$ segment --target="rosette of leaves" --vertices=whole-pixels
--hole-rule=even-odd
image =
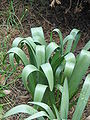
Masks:
[[[48,45],[46,42],[44,36],[43,29],[40,27],[36,27],[38,28],[33,28],[31,29],[32,37],[24,38],[19,38],[21,37],[16,38],[13,42],[12,48],[6,53],[9,54],[10,63],[15,70],[14,59],[14,57],[19,65],[20,60],[22,61],[25,67],[22,71],[22,80],[27,90],[30,91],[33,98],[33,100],[32,104],[35,104],[35,108],[33,108],[27,105],[21,105],[14,108],[8,112],[6,114],[4,117],[10,116],[10,115],[22,112],[27,113],[33,115],[26,119],[28,120],[38,118],[44,119],[44,116],[47,117],[52,120],[53,119],[67,119],[68,111],[70,106],[69,102],[77,92],[82,79],[88,69],[90,65],[90,52],[88,51],[90,48],[90,41],[88,42],[80,53],[80,54],[75,57],[74,52],[77,46],[78,42],[80,38],[80,31],[76,29],[73,29],[67,37],[63,40],[62,34],[60,30],[58,29],[54,29],[51,33],[50,39],[50,43]],[[76,111],[73,116],[73,120],[76,120],[76,116],[78,116],[78,120],[80,119],[88,99],[90,95],[89,93],[90,89],[90,76],[89,74],[82,89],[80,97],[77,104]],[[58,33],[60,41],[60,45],[57,45],[53,39],[53,32],[54,32]],[[23,46],[26,45],[29,53],[29,60],[28,58],[24,51]],[[44,109],[43,110],[39,112],[35,109],[40,109],[40,107]],[[82,102],[82,98],[84,99],[84,103]],[[17,112],[12,112],[15,111]],[[60,110],[60,115],[59,113]]]

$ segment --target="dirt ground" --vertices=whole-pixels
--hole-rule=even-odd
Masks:
[[[58,28],[62,31],[63,37],[63,38],[67,35],[68,35],[70,31],[74,28],[76,28],[80,30],[82,35],[81,34],[81,39],[77,48],[77,53],[79,52],[88,40],[90,40],[90,4],[86,3],[82,3],[82,7],[80,8],[76,11],[76,1],[73,3],[71,8],[66,14],[67,9],[69,8],[69,4],[68,0],[62,0],[62,4],[60,5],[56,5],[55,8],[51,8],[50,6],[50,2],[46,1],[42,2],[35,1],[34,3],[28,2],[28,0],[24,1],[25,0],[14,0],[13,4],[15,11],[15,13],[18,18],[19,19],[15,21],[18,22],[21,18],[21,14],[22,16],[23,11],[27,11],[26,12],[23,19],[22,19],[18,29],[16,26],[12,26],[11,23],[8,27],[7,25],[7,21],[9,14],[7,11],[9,8],[8,0],[1,0],[0,5],[0,42],[4,40],[3,38],[9,36],[9,41],[7,41],[7,50],[5,51],[8,51],[11,46],[13,39],[19,36],[23,36],[24,37],[29,36],[31,35],[30,30],[33,27],[42,26],[44,30],[46,42],[50,40],[50,33],[54,28]],[[22,83],[21,77],[15,77],[18,76],[18,73],[21,73],[21,70],[23,66],[22,65],[18,67],[16,72],[12,75],[10,76],[6,82],[7,83],[9,84],[10,82],[9,88],[11,91],[11,93],[2,99],[0,99],[0,103],[9,103],[5,106],[4,107],[4,112],[5,112],[14,106],[18,105],[19,104],[25,103],[25,104],[32,99],[30,95],[25,89]],[[90,98],[88,102],[88,103],[83,115],[82,120],[85,120],[90,114]],[[19,115],[17,116],[8,118],[7,120],[19,120],[19,119],[23,120],[24,115]],[[69,113],[69,118],[71,119],[72,114],[74,110],[74,108],[72,108]],[[58,38],[55,34],[54,36],[56,41],[58,42]],[[0,52],[2,50],[3,52],[3,49],[0,48]],[[11,81],[13,81],[12,83],[11,85]],[[11,67],[10,70],[12,70]],[[7,77],[7,75],[4,76]]]

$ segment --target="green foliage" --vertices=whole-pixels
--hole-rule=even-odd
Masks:
[[[43,111],[38,111],[28,105],[19,105],[13,108],[7,112],[4,116],[4,118],[9,116],[12,115],[19,113],[29,113],[27,114],[32,115],[24,120],[31,120],[36,118],[45,117],[46,117],[51,120],[55,120],[56,119],[61,120],[65,119],[67,120],[68,110],[69,103],[68,88],[68,83],[66,78],[64,84],[63,88],[62,97],[61,105],[61,109],[59,112],[57,109],[55,105],[54,104],[54,109],[55,111],[52,110],[47,104],[40,102],[30,102],[28,103],[36,105],[40,108],[43,108]],[[82,89],[80,95],[80,96],[77,103],[76,109],[73,115],[72,120],[80,120],[84,109],[88,100],[88,99],[90,95],[89,90],[90,92],[90,74],[87,76]],[[45,118],[41,119],[43,120]]]
[[[80,38],[80,31],[76,29],[73,29],[67,37],[63,40],[61,31],[58,29],[54,29],[52,33],[51,32],[50,42],[48,45],[47,42],[46,44],[44,35],[43,30],[41,27],[36,27],[38,28],[33,28],[31,29],[32,37],[24,38],[19,38],[21,37],[16,38],[13,42],[12,47],[7,53],[5,57],[9,54],[9,57],[11,65],[15,70],[16,66],[14,64],[14,57],[16,60],[17,64],[19,64],[21,59],[24,66],[24,68],[22,71],[22,80],[26,89],[30,92],[34,101],[29,103],[34,104],[35,108],[37,108],[37,110],[39,110],[32,114],[30,112],[31,116],[25,120],[29,120],[42,117],[43,120],[45,116],[46,117],[51,120],[53,119],[57,119],[59,120],[63,119],[67,119],[69,107],[70,106],[69,102],[77,92],[79,88],[80,83],[87,70],[90,65],[90,52],[88,51],[90,47],[88,42],[86,45],[80,53],[80,54],[75,57],[74,52],[77,46],[78,42]],[[80,120],[83,111],[90,95],[89,93],[90,89],[90,75],[88,75],[83,86],[77,105],[76,110],[73,116],[73,120],[76,120],[76,116],[78,117],[77,119]],[[17,106],[6,113],[4,117],[7,117],[13,114],[15,114],[23,112],[25,113],[26,112],[22,110],[22,106]],[[58,45],[54,42],[53,37],[53,32],[54,32],[58,33],[60,41],[60,44]],[[24,46],[26,46],[29,54],[27,56],[25,51]],[[81,102],[83,97],[84,101],[85,99],[85,103]],[[17,111],[18,107],[20,107],[20,111]],[[32,112],[35,111],[34,107],[33,109],[32,107]],[[80,104],[80,108],[78,107]]]

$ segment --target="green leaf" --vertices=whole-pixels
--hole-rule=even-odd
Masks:
[[[56,89],[60,91],[62,94],[63,92],[63,87],[59,84],[57,84],[56,87]]]
[[[38,112],[37,110],[36,110],[32,107],[31,106],[22,104],[23,105],[19,105],[13,108],[7,112],[5,114],[3,117],[4,118],[8,117],[15,114],[22,113],[26,113],[31,115]]]
[[[79,99],[78,100],[75,112],[74,112],[72,120],[81,120],[81,117],[87,103],[90,96],[90,73],[86,78],[82,89],[80,95]]]
[[[34,42],[44,45],[46,45],[46,44],[43,31],[42,27],[34,27],[36,28],[31,28],[32,37],[34,40]]]
[[[64,56],[62,56],[61,57],[60,52],[56,52],[52,59],[51,64],[52,67],[54,72],[55,72],[57,68],[61,65],[64,59]]]
[[[18,37],[16,38],[15,38],[12,44],[12,47],[17,47],[21,41],[25,39],[26,38]]]
[[[18,37],[16,38],[15,38],[12,44],[12,47],[18,47],[19,43],[24,40],[24,38]],[[10,53],[12,54],[9,54],[9,60],[11,65],[13,69],[15,69],[14,60],[14,53]],[[17,57],[17,59],[18,59],[18,58]],[[17,62],[18,62],[18,61],[17,60]]]
[[[32,47],[35,51],[36,49],[36,45],[31,37],[27,37],[27,39],[26,37],[24,41],[28,41],[28,42]]]
[[[90,40],[89,40],[86,45],[85,45],[83,49],[85,50],[89,50],[90,48]]]
[[[80,30],[76,29],[74,29],[70,32],[71,36],[72,34],[75,40],[72,47],[72,51],[73,53],[76,48],[81,35]]]
[[[67,119],[68,115],[69,105],[69,98],[68,85],[67,78],[65,78],[63,89],[61,103],[61,107],[60,112],[62,120],[63,119]]]
[[[37,118],[46,117],[50,119],[50,118],[46,112],[42,111],[41,111],[37,113],[36,113],[29,117],[24,120],[31,120]],[[42,119],[41,118],[41,120],[42,120]]]
[[[51,65],[48,63],[41,65],[41,67],[48,81],[49,87],[52,92],[54,86],[54,82],[53,71]]]
[[[71,51],[73,42],[74,41],[74,37],[70,38],[72,37],[70,37],[67,43],[66,50],[65,49],[65,54],[69,53]],[[71,36],[71,35],[70,34],[70,36]]]
[[[63,39],[61,31],[58,29],[54,29],[53,32],[57,32],[59,36],[60,43],[61,49],[61,53],[63,56],[63,48],[64,50],[63,45]]]
[[[63,41],[63,45],[65,46],[65,44],[69,41],[70,41],[74,40],[74,36],[70,34],[69,35],[65,37]]]
[[[0,104],[0,119],[2,119],[2,118],[3,114],[2,116],[3,112],[3,106],[4,105]]]
[[[58,48],[60,47],[54,42],[51,42],[46,48],[46,62],[47,60],[47,63],[50,58],[53,52]]]
[[[49,114],[50,118],[54,119],[55,117],[55,116],[51,109],[47,104],[40,102],[30,102],[28,103],[33,104],[41,107]]]
[[[12,53],[16,54],[22,61],[24,65],[28,65],[29,63],[29,62],[26,55],[21,49],[17,47],[14,47],[10,49],[7,53],[5,57],[9,54]],[[5,58],[4,57],[4,59],[5,59]],[[13,61],[13,60],[12,59],[12,61]]]
[[[70,99],[71,99],[73,95],[74,95],[77,90],[81,80],[82,80],[82,79],[88,68],[90,64],[90,52],[85,50],[82,50],[78,58],[75,66],[70,79],[69,82],[69,93],[70,97],[69,95]]]
[[[39,111],[41,112],[38,112],[27,118],[24,120],[30,120],[42,117],[46,117],[50,119],[47,113],[43,111]]]
[[[41,102],[45,93],[46,90],[48,86],[47,85],[37,84],[35,90],[34,97],[34,101],[37,102]]]
[[[61,65],[56,69],[55,76],[55,77],[57,81],[57,83],[61,83],[61,82],[60,79],[61,81],[61,76],[60,76],[64,68],[64,67],[65,66]]]
[[[76,61],[75,57],[73,53],[68,53],[65,57],[66,65],[65,63],[64,74],[64,78],[67,77],[69,79],[70,78],[72,73],[75,66]]]
[[[38,68],[43,64],[45,63],[45,45],[37,45],[36,48],[36,57]]]
[[[36,57],[35,53],[36,47],[35,43],[31,40],[33,39],[27,39],[25,40],[24,40],[20,43],[22,44],[26,44],[28,48],[29,55],[30,59],[30,63],[36,66],[37,66]]]
[[[60,115],[60,114],[57,109],[55,105],[54,106],[53,104],[56,115],[57,119],[55,120],[61,120]]]
[[[32,77],[32,79],[30,80],[28,81],[30,81],[29,84],[30,84],[31,81],[31,89],[30,87],[29,89],[28,85],[28,82],[27,83],[28,79],[29,75],[31,74],[31,76],[33,72],[39,72],[39,71],[35,66],[31,65],[26,65],[28,66],[25,66],[22,72],[22,80],[24,84],[24,85],[27,89],[29,92],[31,90],[34,94],[35,87],[35,83],[33,82],[32,81],[36,81],[33,79],[33,77],[32,75],[29,79],[30,79]]]
[[[2,98],[6,96],[4,92],[0,90],[0,98]]]

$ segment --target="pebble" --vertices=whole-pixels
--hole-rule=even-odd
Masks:
[[[90,120],[90,114],[86,119],[86,120]]]

